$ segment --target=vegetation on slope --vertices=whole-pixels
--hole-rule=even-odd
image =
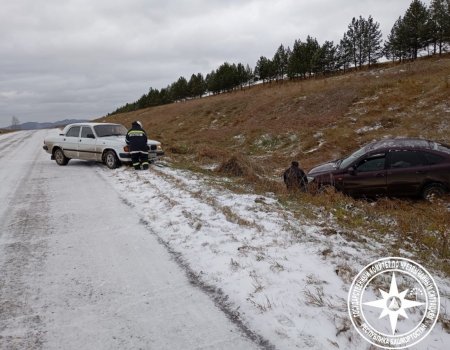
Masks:
[[[374,203],[358,201],[336,193],[318,195],[308,194],[293,196],[286,193],[281,182],[281,173],[295,158],[307,170],[320,163],[346,155],[369,141],[386,137],[412,136],[430,139],[450,144],[450,54],[397,65],[384,64],[372,69],[325,78],[267,84],[240,91],[105,117],[101,120],[119,122],[128,126],[134,120],[140,120],[151,137],[160,140],[174,165],[213,175],[234,175],[207,169],[240,169],[231,185],[235,189],[275,193],[286,205],[303,218],[316,219],[326,217],[324,225],[329,221],[331,234],[337,234],[331,223],[339,225],[342,229],[339,233],[353,240],[389,240],[393,254],[401,254],[401,248],[411,251],[419,258],[435,259],[435,264],[450,274],[448,235],[450,228],[447,202],[431,203],[414,201],[380,200]]]

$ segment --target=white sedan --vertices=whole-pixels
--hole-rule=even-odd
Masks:
[[[54,159],[58,165],[67,165],[70,159],[77,159],[98,161],[105,163],[108,168],[113,169],[118,167],[122,163],[131,163],[131,158],[128,147],[125,141],[127,130],[123,125],[110,123],[76,123],[67,125],[59,135],[45,138],[43,147],[47,152],[51,154],[51,159]],[[160,142],[152,140],[148,140],[149,152],[149,160],[154,161],[164,154]]]

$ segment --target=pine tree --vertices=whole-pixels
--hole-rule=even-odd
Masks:
[[[178,81],[171,85],[171,94],[174,101],[182,100],[188,97],[189,95],[188,83],[186,79],[182,76],[177,80]]]
[[[394,24],[388,37],[384,45],[384,53],[387,59],[392,59],[394,62],[397,58],[399,61],[412,57],[411,51],[408,45],[408,40],[409,34],[407,33],[405,25],[403,23],[403,18],[400,16]]]
[[[269,59],[264,56],[261,56],[259,60],[257,61],[254,72],[255,72],[255,78],[258,80],[262,80],[264,84],[268,79],[269,81],[270,73],[270,67],[271,63]]]
[[[288,56],[286,51],[283,45],[281,44],[277,50],[272,60],[276,70],[276,80],[278,81],[279,79],[283,80],[285,75],[287,72],[288,60]]]
[[[347,37],[347,43],[352,53],[354,67],[361,67],[365,60],[364,52],[363,47],[364,47],[363,30],[364,25],[362,20],[354,17],[349,25],[346,33]]]
[[[239,84],[241,91],[246,82],[246,73],[244,65],[242,63],[238,63],[237,66],[237,74],[238,86]]]
[[[196,97],[202,97],[206,90],[206,87],[204,79],[202,73],[197,73],[199,74],[192,74],[190,79],[188,83],[188,87],[189,97],[195,98]]]
[[[287,73],[289,78],[303,77],[304,78],[309,75],[310,77],[315,71],[315,61],[321,55],[318,52],[321,48],[316,39],[310,36],[308,36],[305,43],[300,40],[295,40],[293,48],[292,53],[288,54],[288,62]]]
[[[216,94],[220,92],[219,84],[218,81],[216,71],[212,70],[209,74],[208,73],[205,79],[206,85],[208,91],[214,93],[212,94]]]
[[[433,0],[430,7],[431,31],[431,35],[432,43],[434,47],[434,53],[436,53],[438,46],[439,50],[439,54],[442,54],[443,49],[445,48],[446,44],[450,44],[450,0]]]
[[[250,85],[253,81],[253,71],[248,64],[245,67],[242,63],[238,63],[237,68],[238,79],[237,83],[241,89],[242,90],[247,83],[250,87]]]
[[[323,54],[323,71],[325,74],[330,73],[336,71],[337,67],[337,48],[332,41],[324,41],[326,42],[322,45],[321,50]]]
[[[411,50],[412,54],[412,58],[415,59],[418,57],[418,52],[429,44],[430,40],[430,33],[429,29],[430,25],[430,15],[428,10],[424,4],[419,0],[413,0],[405,14],[403,20],[404,30],[409,33],[407,44]]]
[[[295,40],[292,51],[289,56],[288,61],[287,73],[289,78],[292,79],[299,77],[302,73],[301,72],[301,48],[303,45],[301,41],[302,40]]]
[[[226,62],[217,69],[215,73],[216,87],[218,90],[217,92],[227,91],[231,91],[231,90],[239,85],[238,75],[237,71],[237,67],[235,64],[231,64]]]
[[[344,33],[344,35],[340,42],[340,43],[337,48],[336,58],[337,62],[336,61],[336,66],[337,70],[342,68],[344,72],[344,74],[347,69],[349,69],[352,62],[353,53],[352,44],[348,37],[346,33]]]
[[[304,66],[304,70],[310,75],[315,72],[314,71],[314,57],[318,55],[318,53],[316,53],[320,50],[320,46],[318,43],[317,39],[310,36],[308,36],[305,44],[303,54],[304,52],[303,60]]]
[[[363,22],[365,22],[364,30],[365,28],[364,35],[364,48],[365,52],[364,56],[368,58],[367,59],[369,66],[377,62],[379,58],[383,56],[383,52],[381,44],[382,40],[382,34],[380,30],[380,25],[378,22],[374,22],[372,16],[369,16],[368,20]]]
[[[247,82],[248,86],[254,82],[254,78],[255,78],[254,72],[251,67],[247,64],[245,68],[246,84]]]

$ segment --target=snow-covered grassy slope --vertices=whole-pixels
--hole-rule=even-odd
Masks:
[[[212,183],[214,179],[185,171],[153,166],[149,172],[138,172],[125,168],[101,172],[102,176],[114,186],[124,201],[138,213],[144,222],[174,254],[179,262],[187,268],[194,282],[204,287],[228,313],[233,315],[281,349],[309,348],[314,349],[368,349],[369,345],[358,335],[349,321],[346,300],[352,279],[365,265],[388,254],[381,244],[364,240],[358,243],[338,234],[330,234],[321,221],[309,222],[297,219],[270,195],[236,194]],[[432,333],[415,348],[419,349],[443,349],[450,340],[450,334],[439,322]],[[436,278],[442,295],[442,312],[446,313],[449,307],[450,284],[448,280]],[[327,222],[327,214],[322,219]]]

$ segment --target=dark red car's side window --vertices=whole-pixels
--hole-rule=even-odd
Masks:
[[[358,164],[357,169],[358,172],[366,172],[383,170],[385,167],[385,155],[381,155],[379,156],[371,157],[363,160],[363,161]]]
[[[445,157],[432,153],[427,152],[423,152],[423,154],[426,159],[428,164],[430,165],[434,165],[439,164],[445,162]]]
[[[427,165],[427,161],[422,152],[414,151],[391,151],[390,154],[390,168],[393,169],[409,168],[422,166]]]

